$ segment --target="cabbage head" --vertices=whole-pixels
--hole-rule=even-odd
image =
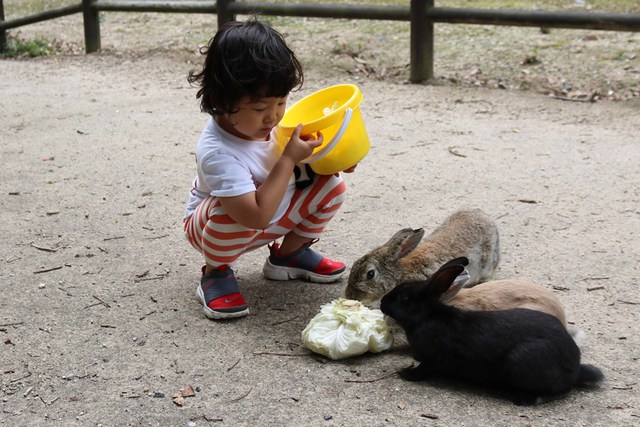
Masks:
[[[334,360],[346,358],[369,352],[377,353],[389,349],[394,341],[389,326],[386,322],[383,314],[380,310],[367,308],[360,301],[339,298],[321,307],[320,313],[313,318],[302,332],[302,341],[308,349]]]

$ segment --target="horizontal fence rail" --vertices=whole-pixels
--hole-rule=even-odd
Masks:
[[[0,0],[0,52],[5,48],[7,30],[34,23],[82,12],[84,20],[85,48],[87,54],[99,50],[101,46],[99,12],[141,12],[217,14],[219,26],[230,20],[234,20],[236,15],[260,15],[345,19],[408,21],[411,27],[410,54],[411,82],[421,82],[433,78],[433,61],[434,57],[433,38],[433,24],[438,23],[583,29],[640,32],[640,14],[630,14],[595,12],[551,11],[535,11],[500,9],[457,8],[435,7],[435,0],[411,0],[409,6],[346,4],[291,3],[267,3],[226,0],[181,1],[161,0],[146,1],[126,0],[81,0],[80,4],[55,9],[12,20],[4,21],[3,0]]]
[[[547,27],[552,28],[586,29],[640,32],[640,15],[597,12],[574,12],[568,11],[562,12],[511,10],[505,9],[499,10],[477,9],[434,8],[426,13],[427,18],[434,22],[511,26]]]
[[[0,31],[11,29],[48,20],[66,16],[78,13],[82,11],[82,4],[77,4],[46,11],[40,13],[18,18],[8,21],[3,22],[0,18]]]
[[[143,1],[121,0],[98,0],[95,5],[98,10],[103,11],[134,12],[152,12],[175,13],[218,13],[218,8],[215,1]]]

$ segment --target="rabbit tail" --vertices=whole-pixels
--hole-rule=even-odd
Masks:
[[[604,375],[600,369],[593,365],[589,364],[582,364],[580,367],[579,375],[575,385],[582,386],[587,386],[592,385],[603,380],[604,379]]]

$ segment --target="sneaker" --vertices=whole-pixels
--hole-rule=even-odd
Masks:
[[[233,270],[226,265],[224,265],[206,274],[205,273],[206,267],[202,268],[202,276],[200,284],[196,290],[196,295],[203,305],[203,310],[206,316],[211,319],[224,319],[242,317],[249,314],[249,309],[244,297],[240,294],[238,284],[234,274]]]
[[[293,279],[304,279],[312,282],[321,283],[330,283],[339,280],[343,275],[346,269],[345,264],[324,257],[311,249],[310,245],[316,242],[314,241],[304,245],[299,249],[290,254],[283,256],[279,256],[279,246],[277,242],[269,246],[270,254],[265,263],[263,269],[263,274],[267,279],[283,281]]]

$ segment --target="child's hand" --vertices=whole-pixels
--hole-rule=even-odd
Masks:
[[[313,150],[322,144],[324,138],[321,132],[318,132],[318,136],[316,140],[312,135],[307,135],[301,136],[300,133],[302,129],[302,124],[299,124],[293,132],[291,137],[284,150],[282,155],[288,157],[296,164],[310,156],[313,152]]]

